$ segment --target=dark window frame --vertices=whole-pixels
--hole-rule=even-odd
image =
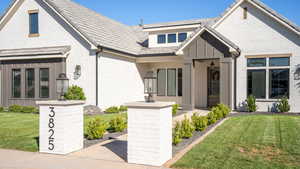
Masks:
[[[182,33],[178,33],[178,42],[184,42],[187,38],[187,32],[180,32]],[[180,35],[182,35],[185,34],[185,38],[184,39],[180,39]]]
[[[35,98],[35,93],[36,95],[35,90],[35,86],[36,88],[35,83],[35,79],[36,81],[35,76],[35,69],[33,68],[26,68],[25,71],[25,98],[30,99]],[[28,76],[27,71],[30,71],[28,70],[33,70],[33,97],[29,97],[28,92],[29,91],[28,88]]]
[[[290,57],[270,57],[269,60],[269,65],[267,66],[272,67],[289,67],[290,65]],[[272,65],[271,60],[274,59],[288,59],[288,65]]]
[[[247,58],[247,67],[266,67],[267,65],[267,58]],[[250,61],[252,60],[264,60],[264,65],[257,66],[255,65],[249,65],[252,63]]]
[[[18,68],[14,68],[16,69],[12,69],[11,72],[11,79],[12,77],[11,82],[11,98],[13,98],[17,99],[22,98],[22,69]],[[17,96],[15,96],[15,84],[14,86],[15,79],[14,72],[17,71],[21,74],[19,74],[20,78],[19,91],[19,95]]]
[[[167,82],[166,86],[167,96],[168,96],[172,97],[177,96],[177,72],[176,68],[167,68],[166,70],[167,74],[166,79],[167,79],[166,82]],[[175,86],[175,90],[174,95],[169,94],[169,86],[168,88],[169,84],[169,80],[168,82],[169,78],[169,71],[175,71],[175,80],[174,78]]]
[[[167,36],[167,42],[170,43],[177,43],[177,34],[175,33],[169,33]],[[170,36],[174,36],[173,35],[175,36],[175,41],[174,42],[170,42]]]
[[[267,80],[266,82],[267,78],[266,80],[267,76],[267,70],[265,69],[249,69],[246,71],[247,75],[247,86],[246,84],[247,89],[246,87],[247,93],[247,97],[251,95],[252,95],[256,97],[256,99],[267,99],[267,93],[266,95],[267,89],[267,82],[266,84]],[[250,95],[249,90],[249,82],[248,75],[249,77],[249,72],[254,72],[254,71],[258,72],[259,71],[263,71],[265,76],[265,80],[264,87],[265,88],[264,91],[264,98],[257,97],[254,95],[253,94],[252,92]]]
[[[157,37],[157,43],[160,44],[166,44],[167,43],[167,39],[166,34],[158,34]],[[164,37],[164,38],[163,42],[160,42],[160,37]]]
[[[183,83],[183,69],[181,68],[177,68],[177,95],[178,97],[182,97],[183,89],[183,85],[182,87]],[[179,70],[181,70],[181,77],[179,77]]]
[[[50,98],[50,68],[39,68],[39,98]],[[42,92],[42,87],[41,83],[42,81],[41,74],[41,70],[46,70],[44,69],[48,70],[48,86],[47,84],[48,88],[48,97],[43,97],[41,96]]]
[[[272,81],[271,83],[272,75],[272,71],[280,70],[284,70],[288,71],[287,82],[288,82],[287,89],[287,96],[285,97],[290,98],[290,69],[288,68],[281,68],[277,69],[275,68],[273,69],[269,69],[269,80],[268,78],[269,82],[269,99],[279,99],[282,97],[273,97],[271,96],[272,92]]]

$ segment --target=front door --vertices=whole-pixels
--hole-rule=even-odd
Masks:
[[[220,102],[220,71],[219,67],[209,67],[208,70],[208,103],[208,107],[212,107],[216,105]]]

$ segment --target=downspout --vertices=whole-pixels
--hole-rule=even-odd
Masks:
[[[236,50],[238,51],[237,55],[234,55],[234,110],[237,110],[237,58],[241,55],[241,51],[240,49]]]
[[[99,86],[99,80],[98,75],[99,67],[98,62],[99,64],[99,59],[100,55],[99,55],[103,50],[104,49],[100,46],[96,47],[98,48],[96,52],[96,106],[100,105],[99,104],[99,100],[98,93],[99,89],[98,84]]]

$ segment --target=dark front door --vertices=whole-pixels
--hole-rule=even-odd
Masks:
[[[216,105],[220,102],[220,71],[219,67],[209,67],[208,70],[208,107],[212,107]]]

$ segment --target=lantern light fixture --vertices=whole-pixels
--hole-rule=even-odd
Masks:
[[[66,94],[69,87],[69,80],[66,75],[65,73],[60,73],[58,78],[56,80],[56,84],[57,92],[59,95],[59,99],[60,101],[64,101],[65,99],[64,95]]]
[[[146,76],[144,78],[144,93],[149,95],[146,98],[146,102],[154,102],[153,98],[153,94],[156,94],[157,79],[154,75],[155,74],[151,71],[149,72],[147,72]]]

